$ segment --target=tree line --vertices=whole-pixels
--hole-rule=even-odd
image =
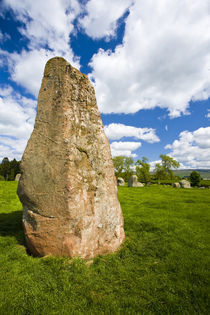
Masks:
[[[116,178],[121,177],[126,181],[128,181],[129,177],[135,173],[138,177],[138,181],[146,184],[153,180],[158,180],[156,181],[164,180],[168,180],[181,179],[175,176],[172,169],[177,169],[180,165],[180,163],[171,157],[163,154],[160,155],[161,161],[160,163],[156,163],[155,168],[153,172],[150,171],[150,165],[148,162],[148,158],[143,157],[135,162],[132,157],[118,156],[114,157],[113,160]],[[191,186],[197,186],[201,179],[199,172],[193,171],[190,175]]]
[[[20,161],[18,161],[15,159],[14,158],[11,162],[6,156],[2,161],[0,165],[0,179],[2,180],[11,181],[15,180],[16,175],[19,173],[20,173]]]

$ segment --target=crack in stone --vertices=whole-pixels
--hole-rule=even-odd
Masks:
[[[32,213],[46,218],[55,219],[55,217],[53,216],[49,216],[41,214],[37,211],[35,210],[27,210]]]
[[[59,144],[59,143],[47,136],[42,134],[43,133],[37,132],[39,135],[46,138],[54,143]]]
[[[78,149],[81,153],[85,153],[87,157],[89,157],[88,153],[84,148],[77,146],[76,145],[77,151]]]
[[[48,121],[38,119],[36,119],[36,121],[45,123],[50,124],[52,124]]]

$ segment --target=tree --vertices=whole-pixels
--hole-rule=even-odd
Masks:
[[[154,174],[154,178],[159,180],[164,179],[168,178],[167,177],[167,174],[164,168],[160,163],[156,163],[155,168]]]
[[[6,181],[7,179],[8,181],[8,178],[10,174],[10,163],[8,158],[6,156],[2,161],[0,171],[0,175],[2,175]]]
[[[132,157],[124,157],[124,180],[127,181],[129,180],[127,179],[129,179],[132,174],[133,176],[134,170],[133,172],[132,166],[134,165],[134,161]]]
[[[113,158],[113,162],[115,171],[115,176],[118,177],[122,177],[124,166],[124,157],[122,156],[117,156]]]
[[[126,181],[128,181],[129,178],[133,173],[132,167],[134,163],[134,161],[132,157],[118,156],[117,156],[113,158],[113,162],[115,170],[115,173],[116,177],[121,177]]]
[[[16,175],[16,174],[20,173],[20,162],[16,161],[16,159],[14,159],[10,162],[8,158],[6,157],[5,157],[0,165],[0,176],[3,176],[5,180],[14,180]]]
[[[20,173],[20,162],[16,161],[16,159],[13,159],[10,163],[10,173],[9,180],[14,180],[16,175],[19,173]]]
[[[192,171],[190,175],[190,181],[192,186],[198,186],[201,180],[201,178],[200,174],[196,171]]]
[[[148,162],[147,164],[148,159],[145,157],[143,157],[142,160],[137,160],[136,165],[136,174],[138,178],[139,181],[144,183],[148,183],[150,180],[150,166]]]
[[[175,160],[171,157],[166,155],[161,154],[160,157],[162,161],[160,162],[162,163],[157,163],[155,167],[155,175],[156,179],[172,179],[174,178],[174,174],[171,168],[178,168],[180,164]]]

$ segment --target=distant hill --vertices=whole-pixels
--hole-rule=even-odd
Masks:
[[[188,176],[186,177],[190,176],[190,175],[192,171],[197,171],[203,179],[206,179],[210,180],[210,169],[181,169],[179,170],[173,170],[174,174],[177,176],[183,177]]]

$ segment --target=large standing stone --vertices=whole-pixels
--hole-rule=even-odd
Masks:
[[[17,175],[16,173],[15,180],[15,181],[19,181],[19,180],[21,176],[22,175],[18,173]]]
[[[138,180],[136,175],[133,175],[129,178],[128,183],[128,187],[137,187],[138,186],[137,182],[138,184]]]
[[[33,132],[29,140],[22,159],[21,166],[22,175],[19,182],[18,194],[23,206],[23,222],[27,246],[33,254],[43,256],[48,254],[70,256],[79,256],[83,258],[90,258],[96,255],[116,251],[119,247],[124,238],[123,219],[121,209],[117,195],[117,188],[109,143],[105,135],[96,102],[94,89],[87,77],[74,68],[63,58],[56,57],[48,61],[46,65],[38,100],[37,115]]]
[[[189,181],[185,180],[181,180],[179,183],[182,188],[191,188],[191,185]]]
[[[144,184],[140,182],[137,182],[137,187],[144,187]]]
[[[118,179],[117,177],[117,185],[120,186],[125,186],[125,182],[123,178],[119,177]]]
[[[175,188],[180,188],[181,187],[179,183],[177,182],[176,182],[171,185]]]

